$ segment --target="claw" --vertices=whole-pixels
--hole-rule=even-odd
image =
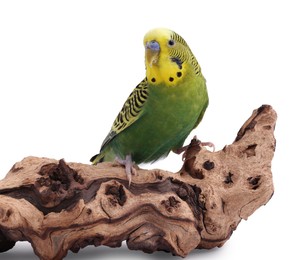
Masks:
[[[201,142],[200,145],[203,146],[207,146],[211,148],[212,148],[212,152],[215,152],[215,145],[211,142]]]
[[[132,174],[135,175],[136,173],[136,171],[133,166],[133,163],[131,155],[127,155],[125,160],[121,159],[117,157],[116,160],[118,163],[126,167],[125,168],[125,169],[128,181],[129,182],[129,186],[130,186],[132,178]]]
[[[186,157],[186,153],[188,149],[191,145],[192,145],[194,144],[190,144],[174,150],[173,151],[174,153],[179,154],[183,153],[182,156],[182,161],[184,161]],[[211,142],[199,142],[198,140],[197,137],[198,136],[194,136],[193,140],[191,141],[195,140],[198,141],[198,143],[197,141],[196,145],[205,146],[207,146],[211,148],[212,148],[212,152],[215,152],[215,145]]]

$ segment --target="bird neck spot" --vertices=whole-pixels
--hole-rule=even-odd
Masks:
[[[152,66],[147,66],[146,71],[146,75],[152,85],[156,85],[163,84],[170,87],[176,86],[178,83],[182,81],[186,72],[185,63],[181,62],[178,58],[171,58],[167,57],[166,59],[162,59],[160,56],[159,62],[156,64]]]

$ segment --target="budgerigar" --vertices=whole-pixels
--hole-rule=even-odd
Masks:
[[[200,122],[208,105],[208,97],[205,79],[201,73],[201,69],[195,57],[184,39],[176,33],[168,29],[160,28],[149,31],[144,37],[146,76],[136,87],[127,99],[115,120],[110,131],[103,142],[99,153],[91,158],[91,163],[96,164],[103,161],[112,161],[116,159],[124,165],[130,185],[133,168],[133,162],[137,164],[153,162],[168,155],[171,150],[175,152],[181,148],[188,135]]]

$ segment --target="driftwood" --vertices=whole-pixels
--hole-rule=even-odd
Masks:
[[[131,185],[129,186],[123,167],[114,163],[103,163],[96,166],[60,161],[44,158],[28,157],[14,165],[5,178],[0,183],[0,253],[12,248],[16,242],[25,240],[31,243],[35,253],[41,259],[63,259],[69,250],[76,252],[87,245],[119,247],[125,239],[129,249],[142,250],[149,253],[158,250],[168,251],[175,255],[185,256],[193,249],[220,247],[227,241],[242,219],[246,219],[259,207],[267,203],[273,194],[271,163],[275,148],[274,131],[277,115],[270,105],[263,105],[253,113],[240,130],[233,144],[225,146],[221,151],[211,152],[200,146],[200,141],[193,139],[186,153],[182,169],[177,173],[172,173],[161,170],[148,170],[138,169],[137,174],[133,176]]]

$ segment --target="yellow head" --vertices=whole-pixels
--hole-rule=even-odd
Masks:
[[[149,82],[153,85],[163,83],[168,86],[174,86],[184,79],[188,73],[195,73],[195,75],[200,75],[201,71],[200,67],[189,47],[183,38],[176,33],[170,30],[162,28],[150,30],[145,36],[144,39],[145,53],[146,75]]]

